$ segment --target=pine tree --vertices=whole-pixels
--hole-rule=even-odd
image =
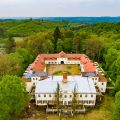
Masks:
[[[6,43],[5,48],[6,46],[6,52],[9,53],[15,52],[16,46],[15,40],[11,37],[10,37]]]
[[[58,26],[55,28],[54,35],[54,52],[57,52],[57,43],[59,38],[61,38],[61,33]]]

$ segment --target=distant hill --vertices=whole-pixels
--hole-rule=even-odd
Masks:
[[[32,19],[37,19],[39,20],[40,19],[54,21],[66,21],[76,23],[80,22],[85,23],[90,23],[105,22],[120,22],[120,17],[33,17]],[[10,19],[8,20],[13,19],[19,19],[20,20],[31,19],[30,17],[17,17],[15,18],[0,18],[1,20],[5,20],[5,19],[7,20]]]

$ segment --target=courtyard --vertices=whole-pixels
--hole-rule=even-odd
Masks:
[[[46,67],[46,71],[51,75],[62,75],[64,71],[65,72],[66,72],[70,75],[80,75],[81,74],[80,65],[74,64],[75,65],[71,64],[47,64]]]

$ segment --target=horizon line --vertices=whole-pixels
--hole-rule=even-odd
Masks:
[[[79,17],[120,17],[120,16],[9,16],[11,17],[8,16],[4,17],[6,16],[2,17],[4,16],[0,16],[0,18],[47,18],[52,17],[50,18],[55,17],[59,18],[64,17],[69,18],[70,17],[74,17],[72,18]]]

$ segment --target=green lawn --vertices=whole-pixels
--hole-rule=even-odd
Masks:
[[[62,75],[63,73],[64,72],[68,72],[69,75],[79,75],[80,73],[80,65],[69,65],[65,64],[63,65],[59,64],[61,65],[46,65],[46,71],[50,73],[48,74],[58,75]]]

